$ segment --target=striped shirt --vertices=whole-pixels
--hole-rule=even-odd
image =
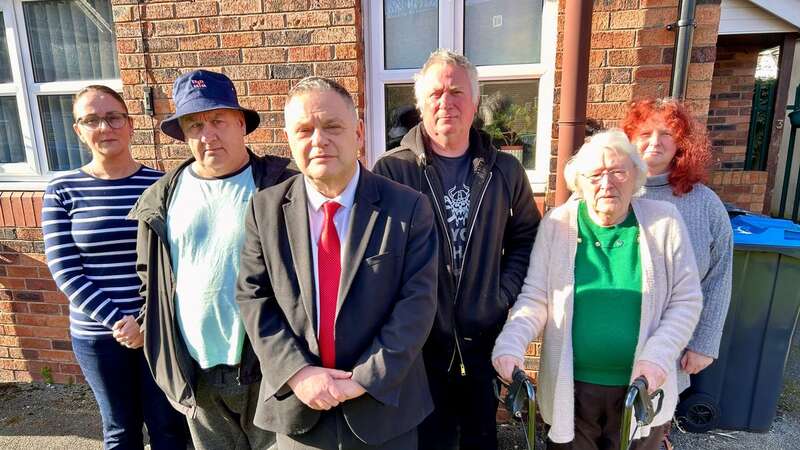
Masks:
[[[43,201],[42,222],[45,250],[49,268],[56,283],[69,299],[70,319],[70,331],[73,336],[81,338],[108,338],[112,336],[111,326],[126,315],[137,315],[144,303],[139,293],[140,280],[135,270],[137,223],[125,218],[143,191],[162,176],[161,172],[143,166],[130,177],[113,180],[104,180],[93,177],[80,170],[74,170],[51,181],[46,190]]]

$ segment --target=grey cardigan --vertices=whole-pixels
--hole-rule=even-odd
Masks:
[[[529,342],[543,332],[543,344],[538,382],[538,399],[544,421],[551,425],[549,438],[557,444],[574,440],[574,417],[572,327],[574,281],[574,264],[577,245],[577,200],[571,200],[552,211],[542,220],[523,288],[495,345],[492,357],[510,355],[521,359]],[[678,356],[688,343],[699,317],[702,306],[702,296],[693,253],[685,226],[676,208],[665,202],[634,198],[631,203],[640,227],[640,251],[642,268],[642,304],[639,336],[635,354],[635,361],[645,360],[656,364],[668,374],[663,388],[665,396],[662,410],[651,426],[663,425],[673,417],[678,395],[676,374]],[[637,431],[637,437],[649,435],[649,426]]]

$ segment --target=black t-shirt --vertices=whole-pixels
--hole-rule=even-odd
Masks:
[[[467,235],[467,221],[470,205],[470,187],[472,175],[472,159],[468,151],[463,155],[455,158],[433,154],[432,162],[439,176],[442,183],[443,198],[441,200],[445,210],[447,224],[449,228],[455,266],[455,270],[460,270],[463,261]]]

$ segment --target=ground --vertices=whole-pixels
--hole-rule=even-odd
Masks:
[[[64,449],[77,450],[102,448],[100,418],[91,392],[86,385],[50,385],[38,383],[9,383],[0,385],[0,449]],[[741,432],[716,431],[704,434],[683,433],[673,427],[672,436],[676,449],[740,449],[761,450],[800,449],[800,333],[796,333],[791,353],[786,366],[783,391],[780,397],[778,411],[770,431],[764,434]],[[522,424],[501,425],[499,434],[502,449],[507,450],[525,449],[525,439]],[[545,448],[540,444],[537,448]]]

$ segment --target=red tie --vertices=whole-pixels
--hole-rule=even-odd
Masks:
[[[318,262],[319,304],[319,341],[320,353],[323,367],[330,368],[335,368],[335,349],[334,328],[341,269],[340,250],[340,242],[333,219],[336,212],[341,205],[331,200],[323,204],[324,214],[324,222],[318,244]]]

